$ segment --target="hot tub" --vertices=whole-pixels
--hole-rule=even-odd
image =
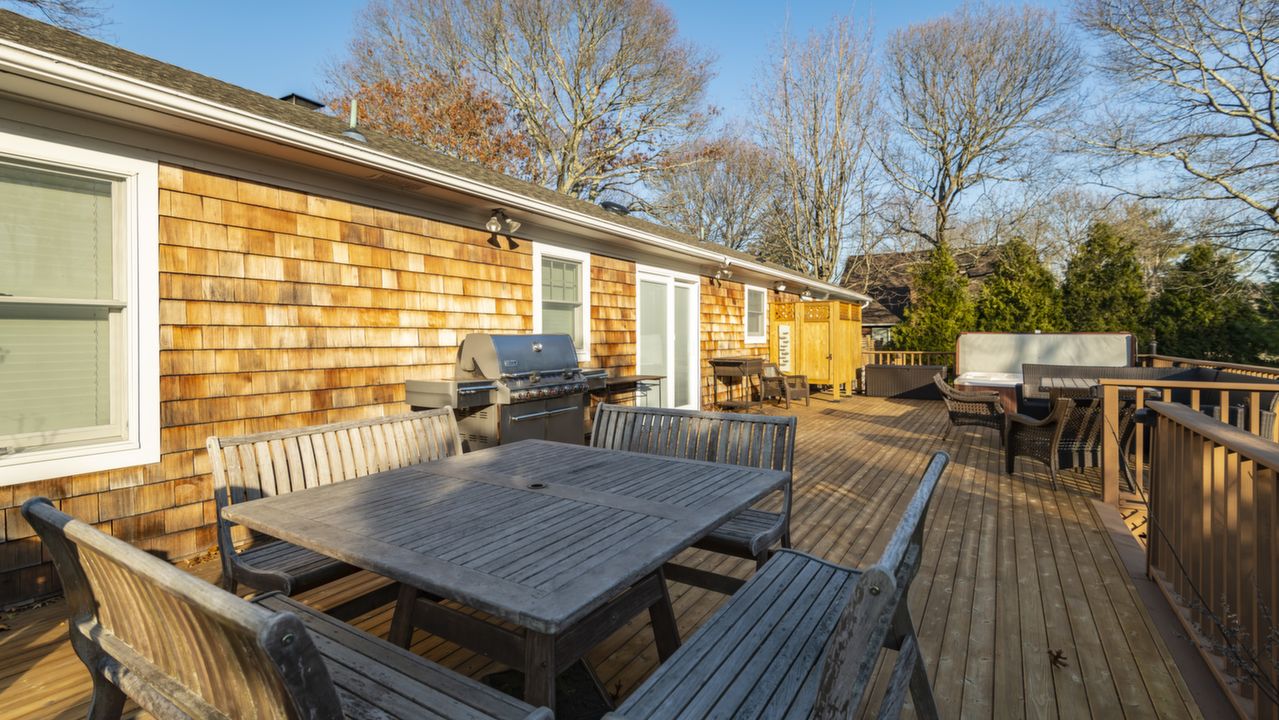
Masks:
[[[1016,413],[1017,407],[1016,386],[1022,383],[1022,373],[970,371],[957,376],[954,383],[957,389],[964,391],[993,391],[998,393],[1003,407],[1006,413]]]

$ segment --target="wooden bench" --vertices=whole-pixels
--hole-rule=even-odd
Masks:
[[[218,543],[221,556],[223,587],[234,593],[240,582],[258,591],[279,591],[289,596],[355,572],[357,568],[284,541],[258,539],[245,549],[237,549],[250,535],[222,518],[222,510],[233,503],[305,489],[459,454],[462,446],[452,409],[447,407],[407,414],[225,438],[211,437],[206,441],[212,468],[218,520]],[[348,617],[394,596],[392,592],[334,612]]]
[[[796,551],[781,550],[608,718],[636,720],[643,718],[819,718],[823,720],[854,717],[862,704],[883,648],[897,652],[878,717],[899,716],[909,687],[917,717],[939,717],[907,605],[907,593],[921,562],[923,529],[930,500],[949,459],[945,453],[935,454],[878,563],[863,571],[845,568]]]
[[[551,718],[549,710],[535,708],[314,611],[278,593],[267,594],[250,603],[205,582],[57,510],[46,498],[35,498],[23,504],[22,513],[41,538],[60,574],[68,601],[71,644],[92,675],[94,688],[89,718],[120,718],[127,696],[158,718],[491,718]]]
[[[792,473],[796,418],[637,407],[602,404],[598,407],[591,443],[596,447],[778,470]],[[754,560],[762,568],[775,542],[786,548],[790,548],[790,518],[792,499],[792,484],[789,480],[783,490],[782,508],[779,513],[751,507],[731,518],[694,545],[699,548]],[[669,563],[665,571],[668,579],[731,594],[741,586],[742,581],[722,575]]]

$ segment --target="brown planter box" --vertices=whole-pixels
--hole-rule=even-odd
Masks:
[[[867,396],[912,399],[926,399],[941,400],[940,395],[932,379],[938,372],[945,373],[948,368],[938,365],[917,365],[911,366],[877,365],[871,364],[864,367],[864,379]]]

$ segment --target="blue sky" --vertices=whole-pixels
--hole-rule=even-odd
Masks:
[[[273,96],[295,92],[314,97],[321,90],[324,63],[343,56],[353,21],[366,0],[222,0],[218,2],[110,0],[109,25],[99,33],[101,39],[137,52]],[[767,0],[686,0],[668,3],[678,19],[682,35],[717,55],[716,76],[708,97],[728,118],[744,116],[748,90],[765,57],[787,23],[796,36],[828,22],[834,15],[850,13],[871,18],[878,34],[950,11],[961,3],[956,0],[864,0],[860,2],[809,0],[786,3]],[[1043,0],[1040,5],[1065,7],[1059,0]]]

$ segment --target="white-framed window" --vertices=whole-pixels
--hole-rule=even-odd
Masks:
[[[38,137],[11,132],[8,125],[0,126],[0,485],[159,462],[158,193],[157,164],[95,143],[91,147],[44,132]]]
[[[745,342],[749,344],[758,344],[767,342],[767,290],[746,284],[745,289]]]
[[[591,336],[591,274],[589,253],[551,246],[543,243],[533,243],[534,280],[533,285],[533,328],[535,333],[563,333],[572,337],[580,361],[589,360]]]

